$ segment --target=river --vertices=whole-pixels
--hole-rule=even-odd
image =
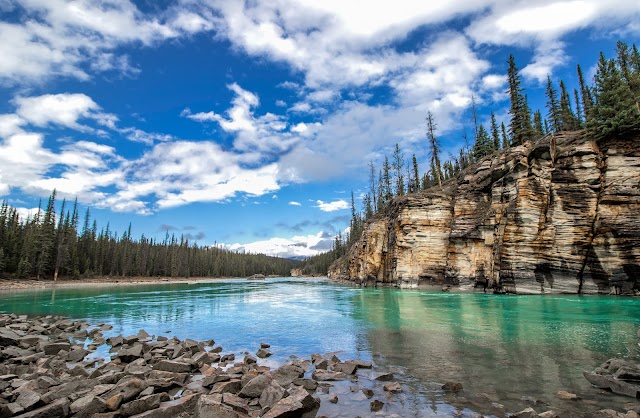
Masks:
[[[509,296],[478,293],[452,293],[384,288],[360,288],[340,285],[321,279],[282,279],[255,280],[218,280],[207,282],[106,287],[99,286],[0,293],[0,311],[34,315],[57,314],[115,326],[109,334],[133,335],[141,328],[154,335],[174,335],[180,338],[213,339],[228,352],[255,352],[261,342],[270,342],[274,355],[264,363],[271,366],[285,361],[292,355],[307,358],[314,353],[338,352],[339,358],[372,360],[378,369],[393,371],[408,390],[401,397],[401,416],[447,416],[458,409],[471,416],[471,411],[500,415],[533,406],[538,413],[551,409],[573,416],[604,408],[622,409],[623,404],[632,400],[592,388],[582,375],[582,370],[591,370],[612,356],[639,360],[638,331],[640,324],[640,298],[564,295],[530,296]],[[463,395],[446,395],[439,388],[444,381],[461,382],[465,389]],[[576,393],[582,398],[577,401],[560,400],[556,394],[560,389]]]

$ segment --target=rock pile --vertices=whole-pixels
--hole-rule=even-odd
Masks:
[[[36,318],[13,315],[0,315],[0,417],[84,417],[107,418],[134,417],[142,418],[187,417],[207,418],[212,417],[315,417],[321,403],[315,392],[329,394],[332,381],[357,382],[359,369],[372,367],[371,363],[356,361],[341,362],[335,355],[315,355],[309,360],[293,360],[275,369],[259,365],[254,357],[248,355],[236,362],[235,354],[223,354],[213,341],[182,340],[160,336],[156,338],[141,330],[137,335],[104,337],[103,332],[112,328],[108,325],[92,326],[86,322],[51,316]],[[102,346],[108,348],[112,358],[109,362],[97,355],[96,350]],[[374,399],[370,402],[372,411],[382,408],[383,402]],[[388,391],[402,391],[401,385],[388,384]],[[262,358],[269,344],[262,344],[258,356]],[[337,396],[328,395],[329,402],[338,402]],[[371,389],[361,388],[364,394]]]
[[[628,396],[634,398],[640,398],[640,365],[627,360],[614,358],[609,360],[596,369],[592,372],[583,372],[584,377],[593,385],[599,388],[609,390],[617,394]]]

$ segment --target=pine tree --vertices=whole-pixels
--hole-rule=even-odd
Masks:
[[[392,184],[391,177],[391,167],[388,159],[385,155],[385,159],[383,165],[383,207],[385,207],[393,198]]]
[[[589,120],[590,114],[593,107],[594,103],[592,92],[589,86],[585,82],[582,70],[580,65],[578,63],[577,67],[577,71],[579,82],[580,93],[582,98],[582,107],[584,114],[585,122]]]
[[[373,208],[377,209],[378,204],[377,203],[377,188],[375,174],[375,169],[373,161],[369,161],[369,166],[370,170],[369,175],[369,195],[371,196],[371,200],[370,204],[371,204]]]
[[[626,82],[637,107],[640,112],[640,72],[637,70],[634,71],[634,59],[633,55],[638,53],[637,49],[634,44],[632,51],[629,51],[629,46],[625,43],[621,41],[617,41],[617,63],[624,81]]]
[[[629,135],[637,135],[640,131],[640,113],[628,84],[623,79],[621,72],[616,66],[613,59],[606,59],[603,53],[601,53],[595,78],[594,92],[595,103],[588,127],[596,138],[598,140]]]
[[[414,153],[412,157],[413,173],[413,191],[415,192],[419,192],[420,190],[420,180],[418,163],[415,155]]]
[[[553,132],[560,132],[562,129],[561,115],[559,101],[558,103],[557,91],[554,87],[549,75],[547,78],[546,96],[547,98],[547,107],[548,111],[547,116],[550,122],[551,128]]]
[[[581,107],[581,102],[578,90],[574,88],[574,99],[576,106],[576,116],[579,127],[582,127],[584,119],[583,118],[583,113]]]
[[[561,125],[562,131],[573,131],[578,129],[579,125],[576,117],[571,107],[571,100],[563,81],[560,81],[560,111]]]
[[[474,147],[473,153],[476,160],[479,160],[485,156],[491,154],[493,149],[491,140],[488,133],[484,127],[485,126],[480,125],[478,129],[478,133]]]
[[[521,86],[521,79],[513,55],[510,55],[508,62],[509,65],[508,72],[509,92],[511,105],[509,112],[511,116],[511,121],[509,127],[512,143],[512,145],[517,146],[523,144],[533,138],[533,129],[531,123],[531,116],[529,108]]]
[[[542,118],[540,111],[539,110],[534,113],[534,130],[536,134],[537,137],[540,138],[544,136],[545,134],[543,125]]]
[[[435,135],[436,125],[432,113],[429,111],[426,118],[427,122],[427,135],[429,147],[429,151],[431,158],[431,162],[432,170],[435,171],[434,175],[436,176],[439,187],[442,188],[441,167],[439,156],[440,150],[440,145],[439,141]]]
[[[509,141],[504,122],[501,123],[502,144],[502,146],[503,149],[508,149],[509,147],[510,141]]]
[[[398,144],[396,142],[395,146],[392,165],[394,171],[395,185],[395,196],[401,196],[405,194],[404,179],[403,172],[404,164],[404,160]]]
[[[491,136],[493,141],[493,146],[494,150],[499,150],[500,148],[500,136],[498,127],[495,115],[493,111],[491,113],[491,124],[490,128],[491,132]]]

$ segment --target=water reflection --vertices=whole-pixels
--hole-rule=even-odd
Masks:
[[[587,408],[618,407],[627,400],[593,390],[581,375],[582,370],[591,369],[612,356],[638,358],[637,329],[640,322],[640,301],[634,298],[561,296],[507,296],[343,287],[320,280],[271,279],[263,281],[228,280],[194,284],[188,283],[116,287],[62,288],[44,291],[0,293],[0,311],[43,315],[58,314],[114,325],[113,334],[132,334],[143,328],[151,334],[170,334],[181,338],[214,339],[228,351],[255,351],[261,341],[269,342],[274,352],[273,361],[285,361],[291,353],[305,358],[314,353],[338,351],[346,358],[373,359],[379,366],[396,372],[410,390],[401,399],[403,407],[418,417],[430,410],[434,415],[453,412],[449,403],[499,415],[502,410],[495,403],[504,404],[509,411],[523,409],[536,399],[539,412],[552,408],[575,415]],[[461,381],[465,388],[464,398],[445,396],[440,389],[442,382]],[[555,395],[558,390],[574,391],[588,401],[570,403],[558,400]]]

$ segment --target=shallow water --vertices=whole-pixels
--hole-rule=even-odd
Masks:
[[[264,281],[224,280],[192,284],[164,284],[10,292],[0,293],[0,311],[36,315],[55,314],[115,325],[111,334],[131,335],[142,329],[154,335],[175,335],[180,338],[213,339],[228,352],[256,351],[260,342],[270,342],[274,355],[265,363],[272,366],[288,359],[289,354],[307,358],[314,353],[340,352],[339,357],[373,360],[378,369],[394,371],[409,390],[398,396],[399,403],[386,412],[396,412],[403,416],[448,416],[458,408],[468,415],[475,411],[500,415],[533,406],[539,413],[552,408],[570,417],[607,407],[621,410],[624,403],[633,400],[593,389],[582,376],[582,371],[592,369],[611,357],[640,358],[637,333],[640,325],[640,299],[603,296],[514,296],[350,287],[319,280],[297,279],[269,279]],[[460,395],[443,395],[438,386],[448,380],[461,382],[466,390]],[[555,396],[558,390],[572,391],[581,396],[580,401],[562,401]],[[324,414],[351,416],[341,407],[323,403]]]

